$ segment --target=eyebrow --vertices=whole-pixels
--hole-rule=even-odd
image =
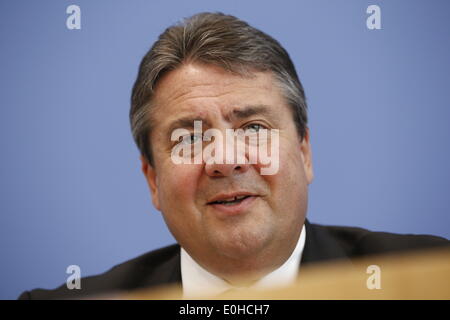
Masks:
[[[248,105],[242,108],[238,108],[234,109],[228,113],[225,117],[226,121],[242,120],[250,117],[256,115],[261,115],[273,120],[277,119],[277,116],[268,105],[261,104],[257,105]],[[204,125],[207,127],[212,127],[208,119],[199,116],[195,116],[189,115],[190,116],[183,117],[173,121],[169,126],[167,133],[170,136],[172,132],[176,129],[181,128],[190,129],[194,129],[194,121],[202,121],[202,125]]]
[[[167,133],[170,138],[171,133],[175,130],[179,128],[192,129],[194,129],[194,121],[202,121],[202,126],[204,125],[208,127],[210,127],[210,122],[205,118],[200,117],[196,116],[185,116],[187,117],[183,117],[176,120],[171,123],[167,132]]]
[[[240,120],[248,118],[255,115],[260,115],[265,116],[269,118],[272,118],[276,116],[274,112],[272,110],[268,105],[260,104],[258,105],[248,105],[242,108],[233,110],[227,115],[226,119],[229,120],[238,119]]]

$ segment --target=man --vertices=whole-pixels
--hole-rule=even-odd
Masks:
[[[365,255],[449,245],[447,240],[431,236],[407,236],[370,232],[364,229],[345,227],[328,227],[311,224],[306,220],[308,193],[308,185],[313,181],[313,168],[305,99],[303,88],[288,54],[276,40],[234,17],[222,14],[202,13],[164,31],[142,61],[133,91],[130,116],[133,135],[141,154],[142,169],[149,186],[154,206],[160,211],[178,244],[151,252],[115,267],[102,275],[81,279],[81,290],[70,290],[64,285],[54,290],[35,290],[23,293],[20,297],[43,299],[80,297],[174,283],[181,284],[185,297],[194,297],[198,294],[219,294],[230,289],[244,287],[267,288],[288,285],[297,278],[300,266],[317,261],[344,260]],[[270,149],[270,162],[262,161],[262,155],[253,153],[263,151],[263,146]],[[239,148],[231,143],[240,138],[246,148]],[[214,139],[205,136],[207,131],[214,133]],[[262,172],[270,166],[275,169],[266,174]],[[253,136],[256,142],[253,149],[249,142]],[[212,152],[204,152],[209,146],[214,146]],[[232,162],[224,159],[232,153]]]

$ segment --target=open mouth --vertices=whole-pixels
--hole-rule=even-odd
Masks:
[[[223,200],[218,201],[214,201],[207,204],[219,204],[229,206],[237,204],[242,202],[243,201],[247,198],[251,197],[251,195],[245,195],[241,196],[238,196],[231,198]]]

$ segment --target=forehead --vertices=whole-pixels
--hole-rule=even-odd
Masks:
[[[271,72],[256,72],[248,77],[237,76],[217,66],[200,64],[187,64],[164,75],[157,84],[155,92],[154,101],[153,119],[157,125],[178,116],[194,113],[200,117],[205,117],[213,115],[227,114],[233,109],[250,105],[267,105],[276,108],[285,103],[279,89],[275,84]]]

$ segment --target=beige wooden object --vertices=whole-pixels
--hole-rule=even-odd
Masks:
[[[450,299],[450,249],[442,249],[438,250],[383,256],[373,256],[358,260],[352,266],[342,263],[328,264],[324,263],[301,267],[300,276],[295,284],[286,288],[267,291],[242,290],[213,297],[205,296],[204,299],[289,299],[404,299]],[[129,293],[111,296],[102,296],[101,299],[182,299],[182,293],[179,287],[174,286],[149,290],[141,290]],[[373,280],[374,272],[367,273],[367,268],[374,265],[378,266],[380,271],[380,289],[368,289],[367,282],[370,276]]]

